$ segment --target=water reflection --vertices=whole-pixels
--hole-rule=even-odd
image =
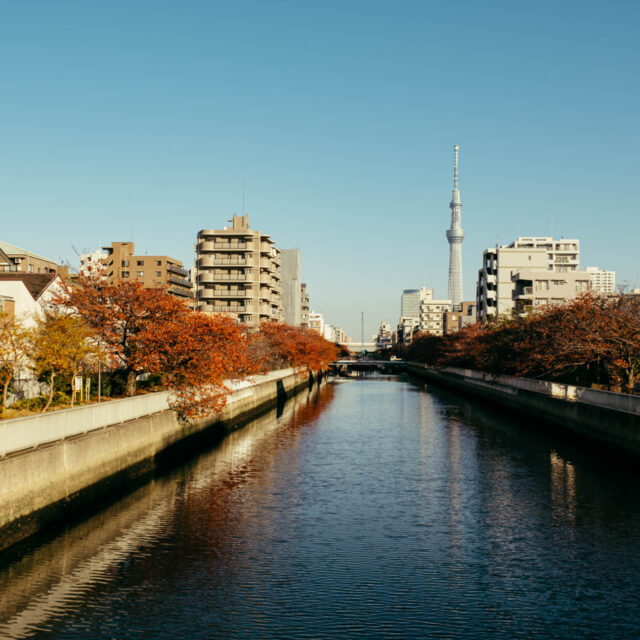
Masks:
[[[144,562],[144,558],[155,559],[160,555],[180,553],[180,571],[184,570],[184,560],[196,562],[207,554],[193,553],[192,540],[186,545],[164,547],[164,540],[175,537],[178,530],[195,530],[205,524],[208,530],[219,532],[207,540],[209,551],[215,555],[216,541],[230,535],[242,535],[238,519],[233,516],[233,492],[264,470],[249,466],[258,449],[266,450],[265,442],[273,443],[275,432],[282,431],[277,439],[295,441],[295,433],[313,421],[332,400],[333,387],[319,394],[316,389],[296,397],[230,435],[217,447],[179,470],[152,481],[85,522],[77,523],[55,539],[12,563],[0,575],[0,638],[29,638],[48,626],[47,621],[61,618],[68,607],[76,607],[86,592],[111,585],[128,559],[134,556],[144,564],[142,571],[144,581],[169,580],[178,565],[173,563]],[[261,461],[268,464],[272,461],[262,455]]]
[[[8,567],[0,576],[0,636],[62,638],[198,637],[269,638],[514,638],[639,637],[636,579],[640,567],[640,500],[635,491],[636,471],[608,466],[592,454],[561,441],[525,422],[439,391],[425,391],[406,382],[369,378],[336,383],[284,406],[282,415],[270,414],[228,437],[220,446],[142,488]]]

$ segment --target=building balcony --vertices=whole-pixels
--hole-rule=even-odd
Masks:
[[[249,292],[242,290],[235,290],[213,289],[213,296],[217,298],[227,298],[225,297],[234,298],[244,298],[248,297]]]
[[[252,249],[252,243],[242,242],[231,242],[227,241],[223,242],[207,240],[203,240],[197,243],[196,248],[197,252],[228,251],[234,251]]]
[[[227,273],[220,275],[215,274],[209,271],[205,271],[198,274],[198,283],[213,283],[221,281],[228,282],[244,282],[249,278],[244,274],[237,274]]]
[[[227,258],[220,258],[212,256],[204,256],[198,259],[198,267],[203,268],[221,266],[225,266],[246,265],[251,263],[245,257]]]
[[[187,288],[187,289],[191,289],[193,285],[192,284],[190,280],[187,280],[173,276],[170,275],[168,278],[168,282],[172,283],[172,284]]]
[[[177,265],[170,264],[167,268],[170,273],[173,273],[187,279],[189,278],[189,271]]]
[[[173,286],[168,289],[168,293],[179,297],[190,298],[194,298],[195,294],[192,290]]]

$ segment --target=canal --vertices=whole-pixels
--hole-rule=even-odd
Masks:
[[[638,579],[640,575],[640,500],[637,471],[513,418],[447,393],[417,386],[404,379],[375,377],[335,382],[294,400],[227,437],[222,443],[75,522],[50,539],[42,539],[25,553],[6,556],[0,570],[0,637],[85,639],[176,638],[627,638],[640,638]]]

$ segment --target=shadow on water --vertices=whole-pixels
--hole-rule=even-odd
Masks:
[[[182,457],[175,459],[180,468],[164,466],[151,477],[92,505],[65,525],[31,538],[28,544],[17,545],[3,554],[0,569],[0,638],[29,638],[44,622],[64,609],[66,600],[110,581],[117,572],[117,568],[130,554],[147,546],[155,546],[168,533],[178,527],[188,527],[188,520],[196,513],[214,520],[223,535],[227,514],[217,518],[214,504],[222,504],[243,476],[242,470],[258,452],[263,455],[266,443],[276,438],[282,443],[313,422],[333,400],[333,387],[326,386],[305,391],[286,401],[286,394],[277,407],[200,451],[187,460]],[[187,489],[189,478],[200,475],[199,487]],[[146,570],[153,574],[155,567],[149,566]],[[184,552],[181,563],[190,555]]]

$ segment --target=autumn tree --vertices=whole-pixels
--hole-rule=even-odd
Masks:
[[[0,414],[1,416],[6,406],[8,389],[10,383],[16,374],[21,368],[25,367],[28,361],[27,355],[28,345],[28,333],[22,323],[7,314],[0,314],[0,383],[2,386],[2,398],[0,406]]]
[[[72,375],[71,387],[72,385],[71,402],[72,407],[75,399],[75,389],[74,380],[81,364],[95,348],[91,340],[92,332],[90,328],[82,318],[76,315],[48,311],[36,320],[36,326],[30,331],[28,355],[37,374],[48,376],[49,394],[45,405],[42,410],[44,412],[48,409],[53,399],[55,378],[62,374],[67,373]]]
[[[112,362],[123,368],[127,377],[126,390],[127,397],[135,395],[137,374],[150,370],[159,357],[150,350],[149,344],[157,345],[158,341],[153,339],[155,333],[164,333],[164,327],[178,323],[190,313],[184,302],[168,294],[161,289],[145,289],[140,283],[120,281],[113,285],[106,284],[99,275],[82,276],[77,283],[67,285],[64,294],[59,297],[59,302],[75,310],[97,334],[98,338],[107,350]]]
[[[324,369],[332,362],[337,359],[337,350],[336,345],[328,341],[317,333],[307,328],[291,326],[283,323],[268,322],[262,324],[258,333],[253,336],[253,340],[260,344],[264,354],[264,360],[280,366],[290,366],[294,368],[305,368],[309,370],[319,370]]]
[[[222,409],[230,389],[223,383],[228,379],[240,378],[253,370],[247,355],[247,336],[233,319],[227,316],[190,311],[182,315],[163,323],[153,332],[146,332],[141,339],[141,346],[148,352],[147,365],[149,371],[160,374],[166,386],[173,390],[171,404],[186,416],[204,415]]]

